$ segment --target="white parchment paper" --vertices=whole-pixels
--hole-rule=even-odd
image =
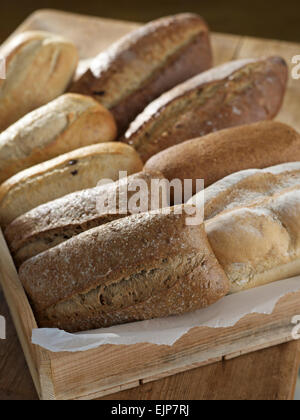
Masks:
[[[70,334],[57,329],[33,329],[32,338],[33,343],[53,352],[73,352],[90,350],[106,344],[121,345],[130,345],[140,343],[150,343],[171,346],[192,328],[201,327],[221,328],[234,326],[238,321],[250,313],[271,314],[280,298],[290,293],[300,291],[300,276],[291,279],[285,280],[233,295],[228,296],[208,308],[184,315],[139,322],[75,334]]]

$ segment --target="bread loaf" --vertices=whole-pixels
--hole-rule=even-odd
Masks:
[[[206,187],[233,173],[243,170],[254,168],[264,168],[288,162],[300,161],[300,135],[292,128],[282,123],[267,121],[245,126],[237,127],[216,132],[201,138],[191,140],[168,149],[151,158],[145,165],[145,171],[160,171],[167,179],[172,180],[178,178],[182,180],[187,179],[204,179]],[[198,192],[194,187],[194,193]]]
[[[0,80],[0,132],[4,130],[26,114],[43,105],[49,102],[65,92],[71,81],[77,65],[78,59],[78,54],[75,46],[64,38],[49,33],[32,31],[23,33],[18,35],[0,49],[0,55],[5,58],[6,64],[6,80]]]
[[[221,214],[206,222],[206,229],[210,243],[219,261],[229,278],[232,293],[295,276],[300,274],[300,189],[298,185],[292,190],[270,197],[252,206],[237,209]]]
[[[33,167],[19,173],[5,182],[0,187],[0,222],[1,226],[5,226],[19,216],[42,204],[73,192],[88,188],[95,187],[99,181],[104,178],[115,181],[119,178],[119,171],[127,171],[128,175],[141,171],[143,165],[138,155],[132,147],[119,143],[101,143],[103,144],[94,145],[79,149]]]
[[[187,140],[230,127],[271,119],[276,116],[281,107],[286,89],[288,70],[287,66],[283,59],[278,57],[272,57],[267,59],[255,60],[242,60],[231,62],[208,71],[188,81],[166,93],[148,106],[134,121],[126,133],[123,140],[134,147],[138,152],[144,161],[163,150]]]
[[[163,207],[162,194],[155,203],[152,199],[151,179],[162,179],[161,175],[157,173],[153,174],[148,174],[141,172],[122,179],[117,182],[73,193],[40,206],[19,217],[8,226],[5,232],[5,236],[16,265],[20,266],[23,262],[38,254],[56,246],[65,241],[85,231],[120,218],[126,217],[138,211],[145,212]],[[140,209],[134,209],[131,202],[140,187],[141,180],[146,183],[147,189],[143,198]],[[116,204],[116,209],[110,208],[101,209],[99,201]]]
[[[176,16],[167,17],[150,23],[129,34],[103,52],[94,59],[88,71],[72,86],[71,91],[84,94],[91,95],[112,112],[116,119],[120,134],[123,134],[128,127],[130,122],[154,99],[171,88],[197,74],[210,68],[212,64],[212,54],[210,44],[208,27],[201,17],[191,14],[181,14]]]
[[[72,332],[92,329],[135,321],[180,314],[198,309],[214,303],[228,292],[228,280],[212,252],[207,240],[203,225],[193,226],[186,226],[186,214],[177,214],[179,210],[173,208],[167,212],[161,210],[121,219],[85,232],[56,247],[29,260],[20,267],[20,278],[31,301],[40,327],[56,327]]]
[[[27,115],[0,134],[0,183],[19,172],[30,167],[76,149],[96,143],[112,141],[116,139],[116,126],[112,114],[91,98],[80,95],[66,94]]]
[[[300,162],[295,162],[276,166],[262,170],[254,169],[238,172],[229,176],[205,189],[204,196],[205,220],[211,219],[217,215],[238,207],[243,207],[259,201],[269,196],[292,188],[296,186],[300,186]],[[188,204],[203,206],[203,193],[201,192],[190,199]]]

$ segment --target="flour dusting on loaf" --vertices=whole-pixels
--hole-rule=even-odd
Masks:
[[[205,219],[208,220],[223,212],[231,210],[237,207],[243,207],[262,200],[267,197],[292,188],[296,186],[300,186],[300,162],[294,162],[267,168],[262,170],[254,169],[243,171],[230,175],[222,180],[205,189],[204,194]],[[203,205],[203,192],[198,195],[196,195],[187,203],[197,205],[199,200],[199,205]]]
[[[40,326],[57,327],[70,331],[77,331],[109,326],[122,323],[184,313],[210,305],[225,295],[228,290],[228,280],[212,252],[207,240],[203,225],[197,226],[186,226],[186,213],[178,214],[178,207],[170,210],[161,210],[133,216],[115,221],[83,233],[58,246],[27,261],[20,267],[20,278],[32,303]]]
[[[231,292],[236,292],[298,275],[300,274],[300,185],[288,191],[284,191],[271,197],[266,198],[258,203],[242,208],[237,208],[219,215],[206,222],[206,231],[211,245],[214,252],[229,278],[231,285]]]

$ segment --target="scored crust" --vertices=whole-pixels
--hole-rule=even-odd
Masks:
[[[144,162],[160,151],[194,138],[227,128],[274,118],[280,110],[283,100],[287,82],[287,65],[281,57],[271,57],[266,59],[256,60],[239,60],[225,64],[201,74],[169,91],[153,102],[143,111],[131,125],[122,140],[135,147]]]

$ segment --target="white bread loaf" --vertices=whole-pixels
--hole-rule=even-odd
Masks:
[[[263,170],[255,169],[251,169],[235,173],[217,182],[204,190],[204,192],[197,194],[188,201],[188,204],[196,205],[199,207],[203,206],[203,197],[204,199],[204,206],[205,220],[208,220],[225,211],[231,210],[237,207],[241,207],[250,205],[276,193],[278,193],[298,185],[300,186],[300,162],[294,162],[275,166]]]
[[[113,116],[103,107],[90,97],[72,94],[65,94],[44,106],[28,114],[6,130],[0,134],[0,183],[19,172],[30,167],[82,147],[103,142],[113,141],[116,137],[116,125]]]
[[[230,289],[233,293],[291,277],[300,274],[300,186],[265,199],[252,206],[240,208],[221,214],[206,222],[206,231],[211,245],[219,261],[230,280]]]
[[[61,37],[50,33],[37,31],[29,31],[20,34],[13,38],[0,48],[0,56],[4,57],[6,62],[6,80],[0,80],[0,132],[31,111],[46,104],[65,92],[72,79],[74,73],[78,62],[78,55],[76,47],[72,43]]]

